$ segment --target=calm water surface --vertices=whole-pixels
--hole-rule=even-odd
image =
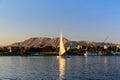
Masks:
[[[81,56],[72,56],[69,58],[58,58],[55,56],[42,56],[36,57],[38,56],[28,57],[12,57],[8,56],[10,57],[0,57],[0,80],[120,80],[120,56],[91,56],[87,57]]]

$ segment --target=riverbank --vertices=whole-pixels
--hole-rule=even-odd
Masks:
[[[0,52],[0,56],[56,56],[60,54],[57,52],[38,52],[40,53],[36,52],[36,53],[31,52],[27,53],[15,52],[10,52],[12,53],[8,52]],[[88,52],[88,56],[116,56],[120,56],[120,52],[108,52],[104,53],[101,55],[99,54],[101,53],[92,52]],[[74,56],[84,56],[84,53],[66,53],[67,55]]]

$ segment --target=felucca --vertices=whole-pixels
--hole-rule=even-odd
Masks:
[[[59,46],[60,44],[59,49],[59,56],[57,57],[67,57],[68,58],[70,56],[66,55],[65,54],[66,50],[65,49],[63,40],[62,33],[61,31],[60,36],[60,42]]]
[[[60,41],[59,52],[59,56],[62,56],[65,52],[64,41],[63,43],[62,31],[60,34]]]

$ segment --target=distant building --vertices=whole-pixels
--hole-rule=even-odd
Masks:
[[[10,53],[13,52],[20,52],[20,47],[8,47],[8,49]]]
[[[82,49],[82,45],[78,45],[77,48],[78,49]]]
[[[66,47],[66,50],[69,50],[70,48],[71,47]]]
[[[106,45],[104,45],[104,49],[107,49],[109,47]]]
[[[11,53],[12,51],[11,47],[8,47],[9,52]]]
[[[120,45],[115,46],[119,49],[120,49]]]
[[[87,50],[87,46],[82,46],[82,50]]]
[[[86,46],[79,45],[75,48],[83,50],[87,50],[87,46]]]

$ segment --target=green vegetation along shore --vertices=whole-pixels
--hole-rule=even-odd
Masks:
[[[57,48],[50,46],[47,46],[43,47],[0,47],[0,56],[27,56],[42,55],[58,55],[59,50],[58,46]],[[66,48],[66,53],[69,55],[81,55],[79,56],[84,55],[85,51],[87,51],[93,53],[97,53],[99,55],[111,55],[111,52],[120,52],[120,48],[116,46],[110,46],[106,48],[100,46],[94,47],[96,46],[81,46],[83,47],[78,46],[76,47],[72,47]]]

